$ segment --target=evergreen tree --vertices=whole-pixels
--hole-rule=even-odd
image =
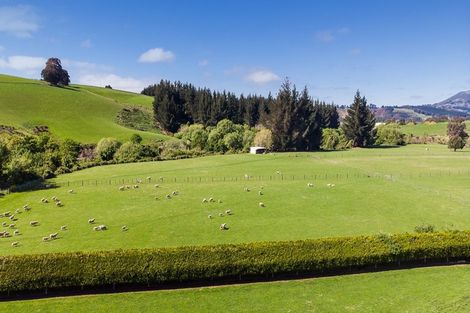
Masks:
[[[342,128],[347,139],[352,141],[352,147],[364,147],[374,143],[374,137],[375,117],[367,105],[366,98],[361,96],[359,91],[357,91],[352,105],[348,108],[347,115],[343,122]]]
[[[456,118],[448,122],[447,130],[447,134],[449,138],[448,145],[449,148],[454,150],[454,153],[458,149],[463,149],[465,146],[468,137],[469,137],[465,130],[466,126],[463,119],[459,118]]]
[[[49,58],[46,63],[45,68],[41,72],[41,76],[43,80],[48,82],[52,85],[56,86],[58,85],[67,86],[70,82],[70,78],[68,72],[62,68],[60,59],[56,58]]]

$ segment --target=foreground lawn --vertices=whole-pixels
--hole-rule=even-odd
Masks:
[[[167,138],[163,134],[151,132],[139,131],[124,127],[116,123],[117,113],[125,106],[130,104],[150,107],[153,99],[146,96],[122,91],[86,86],[72,86],[65,88],[52,87],[44,82],[37,80],[19,78],[0,74],[0,125],[13,126],[19,128],[29,128],[33,126],[48,126],[50,131],[55,135],[63,139],[68,138],[84,143],[97,143],[102,137],[113,137],[125,141],[129,139],[132,134],[138,133],[146,140]]]
[[[291,240],[335,236],[406,232],[423,223],[432,224],[439,229],[470,229],[470,194],[468,190],[470,179],[470,152],[450,152],[443,146],[416,145],[399,148],[377,149],[358,149],[343,152],[293,153],[262,155],[226,155],[174,161],[126,164],[98,167],[61,176],[53,181],[61,188],[12,194],[0,199],[0,212],[20,210],[14,223],[21,235],[0,239],[0,254],[15,254],[126,248],[144,248],[189,245],[203,245],[278,240]],[[121,185],[134,185],[137,178],[144,180],[138,189],[118,190]],[[42,237],[58,231],[60,240],[42,243]],[[55,194],[62,202],[64,207],[58,207],[50,200]],[[93,226],[101,224],[107,225],[108,231],[93,231]],[[229,230],[219,231],[220,223],[227,223]],[[28,203],[32,210],[26,213],[20,208]],[[34,228],[29,225],[32,220],[40,221],[40,225]],[[12,241],[20,241],[19,247],[11,248]],[[203,198],[212,198],[215,202],[203,203]],[[48,205],[40,202],[43,197],[50,199]],[[90,218],[96,219],[96,225],[87,224]],[[68,225],[68,231],[59,231],[62,225]],[[0,222],[12,223],[8,218],[0,218]],[[126,232],[120,231],[124,224],[130,229]],[[232,211],[232,215],[224,215],[227,209]],[[146,182],[146,176],[152,177],[151,183]],[[314,183],[313,189],[306,185],[310,182]],[[245,173],[252,177],[248,180],[244,178]],[[172,191],[178,191],[178,195],[171,195]],[[261,201],[266,207],[259,207]]]
[[[137,312],[342,312],[397,312],[458,313],[470,311],[470,266],[455,266],[453,267],[425,268],[304,280],[194,289],[129,293],[36,300],[0,303],[0,309],[4,312]]]

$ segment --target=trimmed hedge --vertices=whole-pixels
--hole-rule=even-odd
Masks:
[[[234,278],[239,279],[260,276],[280,274],[312,274],[385,265],[397,265],[401,263],[421,264],[432,261],[470,260],[470,231],[459,232],[407,234],[330,238],[299,241],[254,243],[244,244],[172,248],[86,252],[6,256],[0,256],[0,292],[35,290],[43,290],[47,288],[78,288],[130,284],[157,284],[177,282],[205,281]]]

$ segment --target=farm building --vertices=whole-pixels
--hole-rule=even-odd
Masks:
[[[255,146],[254,147],[250,147],[250,153],[253,154],[262,154],[266,153],[267,149],[265,147]]]

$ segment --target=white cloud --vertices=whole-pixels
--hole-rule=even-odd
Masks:
[[[274,73],[270,71],[264,70],[257,70],[259,71],[254,71],[248,74],[245,78],[249,81],[258,84],[263,84],[275,81],[280,80],[280,77]]]
[[[79,77],[77,82],[80,84],[104,87],[106,85],[111,85],[113,89],[126,90],[126,91],[139,92],[145,87],[149,85],[149,82],[148,82],[130,77],[123,77],[113,74],[87,74]]]
[[[209,63],[209,61],[205,59],[201,60],[198,62],[198,64],[199,66],[203,67],[208,65]]]
[[[83,48],[91,48],[92,46],[92,41],[89,39],[87,39],[83,41],[80,44],[80,46]]]
[[[174,53],[168,50],[166,52],[164,49],[160,48],[152,48],[154,49],[150,49],[139,56],[138,62],[145,63],[166,62],[174,61],[175,57]]]
[[[32,33],[36,32],[39,28],[38,18],[34,10],[31,6],[19,5],[15,6],[6,6],[0,7],[0,31],[17,37],[24,38],[32,37]]]
[[[6,59],[0,58],[0,68],[13,69],[13,70],[29,72],[33,70],[42,69],[45,65],[46,59],[41,57],[21,56],[11,56]]]

